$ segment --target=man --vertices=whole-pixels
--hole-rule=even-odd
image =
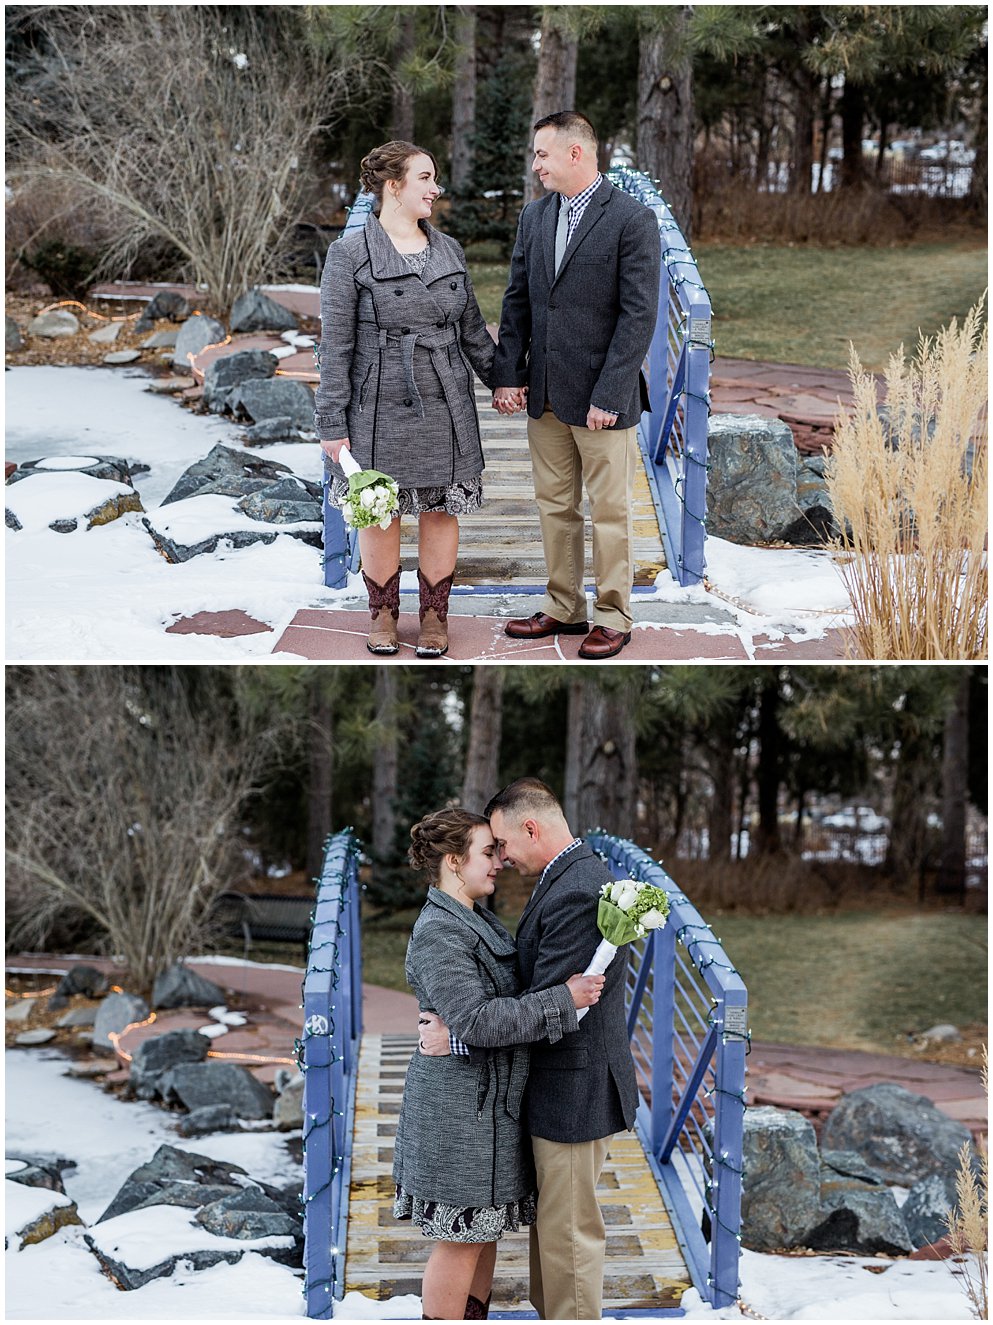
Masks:
[[[548,578],[543,608],[529,619],[509,621],[505,632],[513,637],[534,639],[556,634],[588,634],[582,492],[584,480],[591,508],[595,599],[592,629],[580,648],[580,657],[601,660],[616,655],[630,639],[633,572],[632,496],[637,455],[635,432],[641,413],[651,407],[641,369],[656,323],[661,261],[657,223],[652,210],[611,185],[597,170],[597,137],[590,121],[577,112],[556,112],[535,123],[533,166],[547,194],[522,210],[504,299],[494,368],[494,407],[507,415],[527,404],[529,442]]]
[[[535,1160],[538,1188],[537,1222],[531,1229],[530,1298],[541,1319],[601,1319],[606,1237],[595,1189],[614,1133],[632,1127],[638,1099],[635,1072],[627,1034],[624,1003],[625,961],[616,959],[607,970],[603,994],[574,1031],[554,1043],[532,1043],[526,1107]],[[496,795],[485,809],[504,864],[538,880],[517,927],[518,965],[524,990],[539,990],[559,984],[588,963],[600,938],[595,921],[601,886],[612,878],[604,864],[586,844],[573,836],[554,793],[537,778],[521,778]],[[442,1054],[450,1052],[448,1029],[432,1013],[420,1013],[422,1050]]]

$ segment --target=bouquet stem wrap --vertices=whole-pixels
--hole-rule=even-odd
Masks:
[[[355,460],[348,447],[342,447],[339,453],[338,463],[347,478],[361,473],[361,468]]]
[[[604,974],[609,965],[618,951],[618,946],[606,939],[602,939],[596,949],[592,959],[582,974],[586,976],[594,974]],[[582,1019],[590,1009],[586,1007],[577,1010],[577,1021]]]

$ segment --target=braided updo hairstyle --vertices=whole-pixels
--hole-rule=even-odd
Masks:
[[[468,855],[473,831],[478,826],[489,826],[488,818],[458,807],[449,807],[428,814],[410,829],[411,845],[408,852],[408,858],[412,868],[427,874],[432,884],[438,884],[443,858],[450,854],[462,860]]]
[[[430,158],[437,176],[438,163],[432,152],[403,140],[394,140],[375,148],[362,159],[360,167],[360,181],[363,191],[373,194],[381,207],[387,181],[403,182],[410,159],[418,155],[424,155]]]

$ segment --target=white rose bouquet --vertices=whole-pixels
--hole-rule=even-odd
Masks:
[[[377,525],[385,531],[399,509],[398,484],[386,474],[372,469],[362,470],[352,456],[348,448],[343,447],[339,454],[338,462],[348,479],[349,490],[342,512],[345,525],[359,530]]]
[[[583,975],[603,974],[621,946],[644,936],[648,931],[664,927],[670,908],[667,894],[661,888],[628,878],[603,885],[598,906],[597,923],[602,939]],[[580,1021],[589,1009],[584,1007],[576,1013]]]

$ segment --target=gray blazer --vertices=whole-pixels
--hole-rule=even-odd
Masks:
[[[329,247],[322,277],[320,380],[315,399],[315,428],[322,441],[348,437],[354,459],[364,468],[376,468],[392,476],[403,487],[448,486],[480,475],[484,466],[474,394],[473,370],[490,386],[494,345],[476,301],[460,244],[422,221],[431,245],[424,272],[416,274],[397,251],[374,214],[368,217],[362,230],[345,235]]]
[[[657,222],[651,210],[604,179],[588,204],[556,276],[554,268],[554,246],[560,196],[556,191],[526,206],[520,216],[509,281],[503,302],[497,352],[493,372],[496,386],[529,386],[528,414],[540,419],[547,399],[557,418],[568,425],[585,426],[590,405],[618,412],[617,429],[637,426],[642,412],[651,408],[641,366],[652,338],[658,311],[661,253]]]
[[[433,886],[410,937],[405,970],[421,1008],[437,1012],[459,1038],[473,1046],[469,1056],[428,1057],[415,1051],[407,1072],[397,1131],[393,1177],[410,1194],[460,1207],[497,1206],[534,1192],[534,1174],[529,1143],[521,1125],[522,1101],[528,1068],[528,1042],[544,1037],[556,1042],[578,1025],[572,998],[564,984],[519,997],[514,939],[491,913],[478,908],[471,910]]]
[[[605,984],[599,1003],[589,1009],[575,1034],[557,1042],[536,1043],[532,1048],[527,1095],[527,1118],[531,1134],[554,1141],[572,1143],[604,1138],[633,1125],[638,1099],[635,1070],[626,1027],[624,995],[626,961],[622,948],[607,970]],[[573,849],[549,870],[525,907],[517,931],[518,964],[523,988],[541,991],[564,980],[588,964],[601,937],[595,923],[601,886],[612,878],[604,862],[585,844]]]

